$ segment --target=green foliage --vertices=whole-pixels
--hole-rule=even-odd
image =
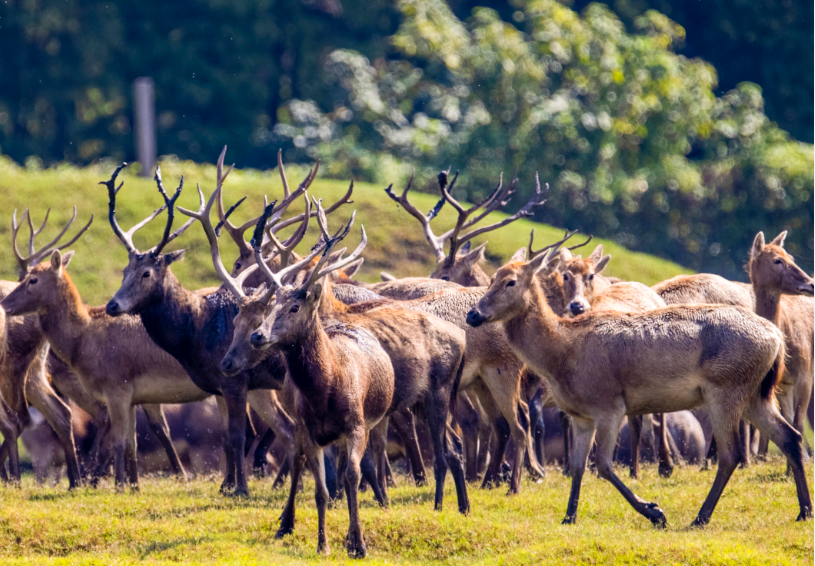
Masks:
[[[443,0],[404,0],[400,5],[404,19],[392,42],[400,56],[372,62],[357,51],[341,50],[330,54],[325,71],[335,86],[332,112],[322,114],[315,104],[292,100],[275,131],[280,140],[291,140],[312,157],[319,156],[331,163],[332,172],[376,180],[417,168],[421,179],[430,178],[431,169],[450,162],[465,172],[460,186],[473,201],[484,196],[501,171],[519,170],[528,194],[534,170],[552,185],[551,197],[540,219],[610,237],[628,246],[669,257],[692,268],[744,278],[741,268],[745,251],[757,230],[775,233],[790,228],[789,251],[801,257],[803,267],[812,270],[813,146],[794,142],[765,117],[760,89],[746,82],[721,97],[715,97],[716,72],[708,63],[674,54],[672,45],[684,37],[684,29],[653,10],[636,19],[637,33],[628,33],[616,15],[603,5],[591,4],[580,15],[554,0],[530,0],[518,6],[515,25],[502,20],[494,10],[477,7],[465,22],[458,19]],[[391,161],[384,169],[383,154]]]
[[[49,224],[39,243],[49,242],[70,218],[73,204],[78,205],[77,228],[93,213],[95,220],[90,229],[74,246],[77,253],[68,270],[86,303],[93,305],[104,304],[120,286],[122,270],[127,263],[127,253],[108,225],[107,192],[98,182],[109,178],[116,165],[105,161],[83,169],[67,164],[45,169],[19,167],[7,158],[0,156],[0,190],[6,197],[6,216],[0,219],[0,249],[6,250],[6,260],[0,267],[0,279],[16,279],[10,239],[11,211],[30,207],[35,221],[40,221],[48,208],[52,209]],[[416,220],[387,198],[381,185],[355,183],[353,204],[336,211],[328,221],[333,227],[348,219],[353,209],[357,211],[356,222],[365,226],[369,240],[361,276],[366,281],[380,281],[379,270],[385,270],[400,276],[426,276],[433,271],[433,255]],[[282,195],[282,185],[277,170],[264,171],[245,169],[232,171],[225,186],[225,200],[228,204],[248,195],[247,201],[233,214],[241,223],[261,213],[264,194],[273,199]],[[173,271],[188,289],[220,284],[212,265],[207,241],[200,227],[194,224],[171,248],[187,248],[185,260],[173,265]],[[649,285],[687,271],[675,264],[655,257],[629,251],[609,241],[599,240],[614,257],[607,272],[625,279],[635,279]],[[123,228],[128,229],[163,203],[153,181],[135,176],[133,168],[126,168],[120,177],[125,184],[117,199],[117,217]],[[519,248],[528,243],[530,229],[536,229],[535,248],[563,237],[559,229],[523,220],[489,234],[488,258],[492,269],[497,268]],[[178,205],[194,210],[198,208],[195,184],[199,182],[206,196],[214,190],[215,166],[165,159],[161,164],[164,183],[168,191],[177,186],[181,175],[185,176],[185,188]],[[348,182],[317,178],[309,193],[329,203],[337,201],[347,190]],[[142,249],[150,248],[160,239],[166,217],[162,215],[136,234],[136,246]],[[230,267],[238,249],[225,233],[220,242],[222,257]],[[415,194],[410,197],[420,209],[430,210],[438,198],[427,194]],[[451,210],[444,210],[434,222],[442,230],[452,227],[456,219]],[[292,185],[305,177],[307,169],[289,166],[286,173]],[[299,250],[308,250],[318,237],[317,225],[313,223]],[[360,232],[356,228],[348,237],[349,245],[356,246]],[[24,227],[20,233],[20,246],[25,249],[28,235]],[[496,212],[487,222],[496,221],[506,215]],[[180,213],[175,216],[179,226],[185,218]]]
[[[584,564],[785,565],[811,564],[813,549],[812,523],[796,523],[797,506],[794,483],[785,478],[781,458],[735,471],[707,528],[688,529],[713,480],[714,471],[700,473],[694,465],[677,469],[670,480],[659,479],[655,466],[645,466],[640,481],[623,480],[642,498],[659,502],[670,522],[667,531],[656,530],[642,517],[637,515],[609,483],[588,473],[584,478],[577,525],[561,526],[570,482],[554,467],[540,484],[524,481],[520,495],[506,496],[504,488],[485,490],[469,485],[472,513],[464,518],[455,511],[455,491],[448,476],[444,511],[432,511],[432,486],[412,487],[407,476],[398,476],[399,487],[390,490],[391,509],[381,510],[367,493],[360,494],[360,515],[369,551],[365,564],[529,564],[580,565]],[[316,556],[316,514],[311,476],[307,476],[297,499],[297,520],[294,534],[281,540],[273,539],[288,489],[271,490],[269,481],[250,481],[251,498],[242,501],[218,494],[218,478],[198,479],[184,484],[168,479],[143,479],[139,493],[116,494],[107,482],[98,490],[81,488],[69,494],[65,480],[57,489],[36,487],[30,477],[24,478],[22,489],[0,488],[0,559],[5,564],[92,565],[113,564],[258,564],[349,563],[342,544],[349,520],[344,500],[327,512],[327,535],[332,555],[326,558]]]

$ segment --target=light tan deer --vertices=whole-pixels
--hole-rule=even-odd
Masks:
[[[638,282],[620,282],[613,284],[601,274],[611,259],[611,255],[604,255],[602,244],[597,246],[587,259],[583,259],[579,256],[574,256],[568,248],[561,249],[556,267],[547,279],[560,289],[562,296],[562,304],[566,305],[562,316],[567,319],[588,312],[616,311],[621,312],[642,312],[667,306],[664,300],[652,289]],[[673,470],[673,461],[671,456],[665,414],[656,415],[658,424],[656,428],[659,454],[659,474],[669,478]],[[631,460],[630,477],[639,478],[640,462],[640,445],[643,416],[632,416],[628,419],[630,432],[631,450]]]
[[[345,230],[327,239],[321,260],[304,283],[295,287],[276,279],[275,305],[269,318],[266,347],[274,345],[282,349],[286,357],[296,409],[297,449],[293,459],[290,496],[283,514],[279,534],[284,534],[293,527],[295,498],[301,473],[306,460],[312,470],[316,470],[315,497],[318,510],[318,553],[328,553],[328,547],[325,531],[325,518],[328,499],[322,453],[324,447],[336,442],[342,445],[347,453],[345,476],[349,515],[349,528],[346,540],[347,551],[351,557],[365,557],[366,547],[359,519],[357,492],[360,479],[360,463],[367,444],[369,431],[383,419],[391,406],[394,394],[394,372],[389,356],[372,334],[360,326],[324,321],[319,314],[323,288],[317,280],[331,270],[355,259],[360,255],[367,241],[363,227],[362,241],[353,254],[330,265],[325,264],[334,246],[348,233],[350,222]]]
[[[794,259],[783,247],[786,234],[785,230],[769,243],[765,243],[764,234],[760,231],[755,238],[750,254],[749,271],[756,303],[755,312],[779,327],[784,334],[787,354],[786,371],[780,385],[778,397],[782,414],[803,436],[806,412],[813,387],[813,299],[813,280],[796,265]],[[763,444],[767,441],[762,437]]]
[[[573,421],[572,487],[564,523],[575,523],[585,463],[596,433],[598,475],[612,483],[634,509],[659,526],[666,526],[665,513],[655,504],[641,500],[615,475],[611,460],[623,416],[683,410],[707,403],[719,447],[719,463],[715,482],[693,525],[699,526],[707,524],[722,492],[741,458],[738,436],[739,419],[744,416],[781,447],[793,469],[800,508],[799,521],[812,517],[812,504],[802,460],[801,435],[779,415],[773,391],[784,370],[784,342],[782,333],[771,323],[744,309],[721,306],[677,306],[641,313],[598,312],[571,319],[558,318],[548,306],[536,274],[547,266],[548,253],[526,263],[526,249],[522,249],[494,275],[487,294],[468,315],[468,323],[477,326],[501,321],[515,351],[534,369],[547,377],[558,406],[569,413]]]

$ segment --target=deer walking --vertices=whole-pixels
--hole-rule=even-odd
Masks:
[[[612,483],[634,509],[658,526],[666,526],[665,514],[657,505],[640,499],[613,473],[612,455],[623,416],[689,409],[706,402],[720,450],[718,469],[714,483],[693,525],[707,525],[727,482],[743,456],[739,448],[738,427],[742,415],[780,446],[793,470],[800,508],[799,521],[812,518],[812,503],[803,466],[800,434],[781,417],[775,404],[774,389],[783,372],[785,350],[782,333],[771,323],[744,309],[719,306],[676,306],[643,313],[597,312],[573,319],[558,318],[549,307],[536,276],[551,258],[546,254],[527,262],[524,247],[493,276],[488,292],[467,317],[472,326],[501,322],[515,351],[535,370],[548,377],[555,402],[573,418],[574,443],[571,461],[572,487],[564,523],[575,523],[582,479],[589,451],[596,434],[598,475]]]

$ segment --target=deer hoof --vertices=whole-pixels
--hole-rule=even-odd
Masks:
[[[281,525],[275,535],[275,539],[281,539],[285,536],[293,534],[293,524],[281,524]]]
[[[576,524],[576,516],[566,516],[561,523],[563,525],[572,525]]]
[[[227,496],[238,498],[248,498],[249,494],[248,487],[239,487],[241,488],[236,488],[234,492],[227,494]]]
[[[673,466],[665,465],[660,463],[659,468],[659,473],[660,477],[665,478],[670,478],[672,474],[673,470]]]
[[[367,554],[367,550],[362,533],[359,532],[355,533],[349,533],[346,539],[346,546],[349,557],[357,559],[365,558]]]
[[[667,529],[667,520],[663,511],[657,507],[651,509],[652,513],[649,519],[654,527],[663,529]]]
[[[813,518],[813,512],[811,508],[806,508],[808,509],[802,509],[796,520],[798,522],[808,521],[809,520]]]
[[[705,518],[700,516],[697,516],[695,520],[693,522],[690,527],[692,528],[696,528],[700,529],[705,527],[708,523],[709,522],[709,518]]]

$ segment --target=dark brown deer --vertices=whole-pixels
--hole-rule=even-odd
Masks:
[[[197,387],[211,394],[221,396],[228,414],[227,434],[224,443],[227,464],[226,477],[221,487],[224,492],[234,487],[236,496],[248,496],[248,487],[243,465],[247,418],[246,400],[276,432],[284,438],[292,433],[292,423],[268,389],[281,389],[285,375],[285,365],[279,356],[269,356],[265,364],[227,379],[218,368],[232,332],[231,322],[237,312],[237,305],[227,290],[221,290],[206,296],[183,288],[171,270],[171,264],[183,257],[184,250],[162,253],[163,248],[193,223],[193,218],[171,234],[176,202],[184,181],[171,199],[167,194],[157,170],[156,183],[167,207],[168,219],[160,243],[143,253],[133,246],[132,234],[146,222],[142,221],[126,233],[120,228],[115,216],[115,198],[122,185],[116,186],[116,178],[126,163],[116,169],[109,180],[102,183],[107,187],[109,198],[109,220],[114,232],[129,251],[129,264],[124,270],[122,285],[105,309],[110,316],[139,315],[148,334],[156,344],[179,362]],[[219,163],[217,185],[222,184],[224,177],[222,159]],[[201,211],[206,204],[199,187]],[[253,396],[248,393],[253,390],[261,390]]]
[[[269,270],[266,274],[276,282],[274,293],[275,299],[263,345],[267,347],[274,345],[283,351],[287,361],[296,411],[296,451],[293,455],[291,491],[277,535],[285,534],[293,529],[295,496],[305,461],[316,472],[315,497],[318,510],[318,553],[328,553],[328,546],[325,531],[325,518],[328,500],[322,451],[328,445],[339,442],[347,454],[345,476],[349,515],[349,528],[346,540],[347,551],[351,557],[365,557],[366,547],[359,518],[357,491],[360,479],[360,464],[368,442],[369,431],[385,417],[392,404],[394,393],[394,371],[389,357],[374,335],[361,326],[324,321],[319,314],[323,288],[317,281],[331,271],[355,259],[360,255],[367,241],[363,227],[362,241],[353,254],[328,266],[324,265],[335,245],[346,236],[351,226],[350,221],[345,229],[327,238],[321,260],[303,283],[297,286],[284,285],[278,276]]]
[[[428,422],[433,443],[436,484],[436,509],[441,509],[444,478],[450,465],[458,493],[460,511],[466,513],[469,509],[462,464],[457,454],[450,450],[445,435],[450,399],[455,393],[466,346],[465,333],[457,326],[422,312],[408,311],[385,301],[377,301],[348,306],[334,297],[332,280],[325,276],[342,267],[343,263],[333,263],[334,269],[326,268],[319,272],[320,262],[310,267],[308,279],[323,279],[319,312],[322,319],[365,329],[379,341],[391,360],[396,379],[393,401],[387,414],[396,416],[397,429],[404,440],[414,469],[423,467],[420,451],[415,436],[410,408],[419,403]],[[252,345],[265,345],[263,332],[258,330],[271,309],[272,294],[290,274],[296,274],[300,266],[285,267],[274,274],[265,262],[257,261],[268,280],[268,292],[243,301],[236,320],[232,344],[221,365],[236,369],[257,363],[264,350],[259,353]],[[253,240],[256,257],[262,257],[262,228],[273,209],[269,206],[259,220]],[[380,458],[380,471],[384,473],[384,437],[378,436],[370,441],[379,443],[375,450]],[[329,239],[325,213],[318,202],[317,216],[324,238]],[[295,243],[281,243],[271,236],[281,256],[285,258]],[[214,258],[217,253],[217,242],[214,238],[211,242]]]
[[[775,441],[787,457],[794,473],[800,509],[799,521],[812,517],[812,503],[803,466],[800,434],[781,417],[776,406],[774,389],[784,370],[784,342],[782,333],[772,324],[747,310],[723,306],[675,306],[642,313],[597,312],[572,319],[558,318],[548,306],[536,274],[547,266],[548,253],[526,263],[526,249],[522,249],[494,275],[487,294],[468,315],[468,323],[476,326],[498,322],[504,326],[513,348],[532,368],[547,377],[558,406],[569,413],[573,420],[572,487],[564,523],[575,523],[581,483],[589,451],[596,434],[598,475],[614,484],[632,507],[658,526],[666,526],[665,514],[655,504],[641,500],[615,475],[611,460],[623,416],[683,410],[707,403],[719,447],[719,464],[715,482],[693,525],[700,526],[707,524],[722,492],[742,457],[737,430],[742,415]]]

